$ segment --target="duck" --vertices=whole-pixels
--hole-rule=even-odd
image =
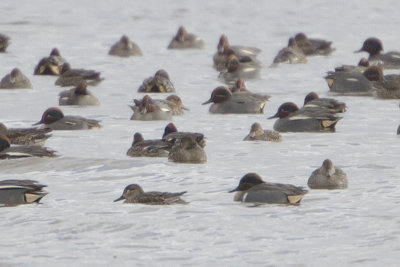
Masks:
[[[32,85],[29,80],[18,68],[14,68],[11,72],[2,78],[0,82],[0,88],[3,89],[33,89]]]
[[[227,59],[226,64],[226,70],[221,72],[220,71],[219,78],[227,84],[231,84],[235,82],[236,80],[240,78],[244,80],[259,79],[260,77],[260,69],[258,65],[259,64],[255,64],[252,62],[239,62],[238,58],[234,55],[230,55]]]
[[[34,75],[52,75],[59,76],[61,73],[63,64],[67,62],[64,58],[61,57],[60,52],[57,48],[53,48],[51,52],[49,57],[42,58],[37,65],[34,70]]]
[[[144,80],[142,85],[138,88],[138,92],[151,93],[171,93],[175,92],[175,90],[174,86],[170,80],[169,74],[163,69],[161,69],[157,71],[153,77],[150,77]]]
[[[55,151],[48,148],[36,145],[21,145],[11,146],[11,143],[7,136],[0,134],[0,159],[11,159],[31,157],[39,157],[43,158],[54,157],[56,156]]]
[[[326,81],[330,91],[336,93],[343,95],[360,96],[372,96],[376,90],[374,85],[363,73],[357,72],[349,72],[344,71],[340,72],[328,72],[324,78]]]
[[[190,33],[188,33],[184,27],[180,26],[177,32],[177,33],[172,39],[168,46],[168,49],[202,49],[204,46],[204,41],[200,38],[194,34]]]
[[[342,113],[346,112],[347,108],[346,104],[343,102],[339,102],[338,100],[331,98],[320,98],[318,94],[315,92],[311,92],[306,95],[306,96],[304,100],[304,105],[302,106],[311,108],[313,107],[322,108],[333,113]]]
[[[364,76],[366,76],[368,80],[372,82],[376,90],[374,93],[374,96],[381,99],[400,99],[400,75],[394,74],[384,75],[381,67],[377,66],[372,66],[367,68],[364,72]]]
[[[126,186],[124,190],[122,195],[118,198],[113,201],[116,202],[124,199],[124,203],[135,203],[151,205],[160,205],[181,204],[187,204],[187,202],[181,199],[181,196],[187,192],[187,191],[178,192],[174,193],[166,192],[160,192],[156,191],[146,192],[143,191],[142,187],[137,184],[131,184]]]
[[[307,182],[309,188],[314,189],[347,189],[348,185],[347,175],[339,168],[334,166],[330,159],[325,159],[323,162],[321,167],[313,171]]]
[[[143,55],[141,50],[138,45],[133,42],[125,35],[123,35],[118,42],[113,45],[110,49],[108,54],[114,56],[124,57],[137,56],[141,56]]]
[[[6,35],[4,34],[0,34],[0,52],[5,52],[9,44],[9,42],[10,38]]]
[[[90,106],[95,106],[100,105],[100,103],[98,99],[87,90],[87,84],[85,80],[81,80],[81,81],[76,88],[74,88],[60,92],[59,97],[59,106],[66,105]]]
[[[101,73],[93,70],[79,69],[72,69],[69,63],[64,63],[62,66],[61,74],[57,79],[54,84],[62,87],[71,86],[78,86],[81,81],[85,80],[88,85],[93,85],[93,86],[98,84],[105,79],[100,77]]]
[[[155,120],[172,120],[172,114],[171,110],[167,107],[166,106],[155,103],[148,95],[146,95],[140,100],[134,99],[134,101],[135,105],[130,106],[133,112],[134,112],[130,119],[133,120],[140,120],[144,121]]]
[[[198,140],[192,135],[185,135],[180,138],[175,140],[174,144],[171,148],[168,157],[169,161],[177,163],[194,163],[198,164],[207,162],[207,157],[206,153],[201,145],[199,145]]]
[[[272,66],[275,66],[280,63],[285,63],[296,64],[307,63],[307,60],[305,55],[302,50],[298,47],[295,39],[294,38],[290,38],[288,42],[288,46],[280,50],[275,58],[274,58]]]
[[[336,114],[326,110],[322,108],[315,107],[311,108],[304,107],[299,109],[295,103],[291,102],[285,102],[279,106],[278,110],[276,114],[268,118],[269,119],[278,118],[273,127],[275,131],[282,132],[335,132],[335,126],[341,117],[336,116]]]
[[[176,95],[172,94],[174,95],[169,95],[165,100],[157,99],[153,99],[153,101],[156,105],[163,106],[171,111],[172,115],[182,115],[184,114],[184,110],[188,110],[186,111],[190,110],[184,106],[180,97]]]
[[[214,113],[226,114],[230,113],[243,114],[263,114],[266,102],[271,97],[267,95],[257,94],[246,92],[240,92],[232,94],[232,93],[227,87],[223,86],[219,86],[213,90],[210,99],[203,103],[203,105],[213,103],[209,108],[209,112]]]
[[[0,181],[0,206],[14,206],[24,204],[39,203],[42,198],[48,194],[47,192],[43,191],[43,188],[48,186],[38,182],[34,180],[20,180],[11,179],[5,180]]]
[[[98,120],[90,119],[85,118],[80,116],[74,116],[70,115],[64,116],[63,112],[59,108],[55,107],[50,107],[44,112],[40,121],[34,124],[35,125],[42,124],[42,128],[49,128],[53,130],[80,130],[97,129],[102,128]]]
[[[321,39],[318,39],[308,38],[304,33],[300,32],[302,33],[297,33],[294,38],[298,46],[303,52],[306,56],[320,55],[324,55],[326,56],[332,53],[335,49],[331,47],[332,42]]]
[[[246,173],[241,179],[238,186],[234,189],[228,192],[230,193],[235,192],[234,201],[245,202],[259,203],[274,204],[299,204],[304,196],[308,191],[301,187],[295,186],[290,184],[270,183],[266,182],[262,180],[261,176],[256,173]]]
[[[383,50],[383,46],[382,41],[378,38],[374,37],[370,37],[365,40],[362,46],[359,50],[355,51],[355,53],[363,52],[367,52],[369,55],[368,60],[371,65],[377,65],[385,69],[400,69],[400,52],[393,52],[381,53]]]
[[[280,142],[282,141],[282,137],[278,132],[270,130],[264,130],[260,124],[256,122],[251,125],[250,133],[242,140],[247,141],[253,141],[258,140],[276,142]]]
[[[169,151],[171,147],[170,148],[170,143],[166,141],[161,139],[149,140],[144,140],[142,133],[136,132],[134,135],[132,146],[128,149],[127,154],[128,156],[133,157],[168,157]]]
[[[22,145],[42,145],[51,135],[49,134],[52,130],[48,128],[41,129],[37,128],[8,128],[2,123],[0,123],[0,134],[6,135],[9,140],[11,144]]]
[[[369,61],[365,58],[361,58],[357,65],[356,66],[352,65],[344,65],[336,67],[335,68],[335,72],[350,72],[363,73],[369,65]]]
[[[218,71],[222,71],[226,70],[226,64],[227,58],[231,55],[236,56],[241,63],[247,62],[251,62],[257,66],[262,68],[262,63],[257,59],[257,55],[261,52],[261,49],[255,47],[235,45],[231,46],[228,41],[227,35],[222,34],[219,40],[217,47],[217,52],[213,55],[214,68]]]
[[[201,148],[204,148],[206,144],[205,138],[204,134],[196,132],[186,132],[178,131],[176,126],[172,123],[168,123],[164,130],[164,132],[162,136],[162,139],[168,142],[173,145],[175,141],[181,139],[186,136],[189,136],[195,140]]]

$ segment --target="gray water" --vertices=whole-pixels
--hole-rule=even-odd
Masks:
[[[400,50],[398,31],[398,1],[270,1],[27,1],[1,0],[0,5],[0,32],[9,35],[12,40],[7,53],[1,54],[0,77],[10,72],[13,67],[19,67],[31,80],[35,90],[1,90],[0,121],[11,127],[27,127],[40,120],[44,109],[58,105],[58,94],[62,89],[54,85],[55,77],[32,76],[34,66],[56,46],[73,67],[99,70],[105,79],[98,87],[88,88],[102,101],[99,107],[61,107],[65,114],[78,115],[101,120],[103,128],[97,131],[55,132],[45,145],[57,151],[60,157],[53,159],[26,159],[0,161],[0,179],[34,179],[48,185],[48,193],[41,204],[0,209],[0,265],[31,266],[120,266],[129,264],[135,266],[237,266],[241,265],[314,266],[397,266],[400,256],[399,137],[395,134],[399,121],[399,101],[359,97],[331,96],[323,77],[326,72],[341,64],[355,64],[364,54],[353,54],[367,37],[375,36],[383,40],[385,51]],[[125,154],[131,143],[134,132],[139,131],[148,139],[159,138],[167,122],[159,121],[148,122],[130,121],[132,99],[143,97],[136,91],[142,81],[162,67],[168,71],[179,95],[190,110],[173,121],[179,130],[203,132],[207,138],[208,164],[198,165],[169,163],[166,158],[129,158]],[[247,88],[254,92],[266,93],[272,96],[263,115],[212,115],[201,103],[209,99],[212,89],[222,84],[212,66],[212,60],[221,32],[228,36],[230,43],[255,46],[263,50],[259,57],[266,67],[261,70],[261,79],[246,82]],[[283,143],[243,142],[253,122],[260,122],[265,129],[271,129],[274,121],[266,119],[275,113],[281,102],[292,101],[301,106],[304,96],[311,91],[346,102],[349,108],[337,126],[337,133],[285,133]],[[348,174],[349,182],[348,190],[313,190],[306,195],[300,206],[267,205],[255,207],[233,202],[233,195],[228,193],[246,172],[257,172],[267,181],[306,186],[308,177],[328,157]],[[289,37],[302,30],[311,37],[332,40],[336,51],[329,57],[312,57],[306,65],[282,65],[277,68],[267,68],[280,48],[286,45]],[[147,191],[188,191],[184,198],[190,205],[160,206],[128,205],[112,202],[129,183],[138,183]],[[170,51],[165,48],[181,24],[207,42],[204,50],[186,51]],[[109,48],[125,33],[142,48],[144,57],[120,58],[107,56]]]

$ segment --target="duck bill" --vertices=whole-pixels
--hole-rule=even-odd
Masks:
[[[204,105],[208,104],[212,102],[212,99],[210,99],[205,102],[201,104]]]
[[[41,121],[39,121],[33,124],[32,125],[34,126],[44,123]]]
[[[355,53],[359,53],[364,51],[362,48],[360,49],[353,52]]]
[[[123,195],[113,201],[114,202],[115,202],[125,199]]]
[[[272,119],[280,117],[279,116],[279,112],[276,113],[276,114],[272,116],[267,118],[268,119]]]
[[[238,188],[235,188],[235,189],[228,191],[228,193],[232,193],[238,191]]]
[[[191,110],[186,107],[182,105],[181,109],[182,108],[184,110],[190,111]]]

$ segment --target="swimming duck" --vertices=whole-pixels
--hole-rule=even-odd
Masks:
[[[304,196],[308,191],[300,187],[288,184],[270,183],[263,181],[259,175],[255,173],[248,173],[242,177],[237,187],[229,192],[236,192],[234,197],[234,201],[249,202],[259,203],[278,204],[299,204]]]
[[[357,72],[352,72],[341,71],[337,72],[328,72],[324,78],[326,81],[331,92],[339,93],[343,95],[364,96],[372,96],[376,89],[374,85],[363,73]]]
[[[343,65],[335,68],[335,72],[350,72],[363,73],[369,65],[369,63],[367,59],[365,58],[361,58],[357,66],[351,65]]]
[[[168,49],[202,49],[204,46],[204,41],[200,38],[192,33],[188,33],[184,27],[180,26],[176,35],[172,39],[168,46]]]
[[[169,153],[168,157],[169,161],[172,161],[178,163],[204,163],[208,160],[205,152],[202,146],[200,146],[198,140],[192,135],[184,135],[182,138],[176,139]]]
[[[110,55],[122,57],[137,56],[142,56],[142,52],[138,45],[133,42],[125,35],[123,35],[120,40],[111,47],[108,54]]]
[[[51,107],[44,112],[40,121],[33,125],[43,124],[41,128],[49,128],[53,130],[77,130],[98,129],[101,127],[98,120],[91,119],[87,119],[80,116],[64,116],[63,112],[59,108],[55,107]]]
[[[164,105],[160,105],[156,103],[147,95],[146,95],[140,100],[134,99],[135,106],[130,106],[134,113],[133,114],[130,119],[133,120],[141,120],[145,121],[152,120],[172,120],[172,113],[170,109]]]
[[[312,189],[344,189],[348,187],[347,175],[339,168],[335,167],[330,159],[325,159],[321,167],[313,171],[311,175],[308,180],[308,186]]]
[[[304,107],[299,109],[295,103],[290,102],[286,102],[281,105],[278,109],[277,113],[268,119],[277,118],[279,119],[274,123],[274,130],[281,132],[334,132],[336,123],[342,118],[338,117],[333,113],[322,108],[314,107],[310,108]]]
[[[181,196],[186,193],[186,191],[174,193],[166,192],[159,192],[155,191],[149,192],[144,192],[140,186],[136,184],[131,184],[126,186],[122,195],[118,199],[114,200],[114,202],[122,200],[125,200],[124,203],[136,203],[152,205],[159,205],[182,204],[188,203],[181,199]]]
[[[271,97],[267,95],[255,94],[248,92],[239,92],[232,94],[230,90],[224,86],[220,86],[213,90],[211,97],[208,101],[204,102],[203,105],[214,102],[213,103],[208,110],[212,113],[219,113],[223,114],[232,113],[242,114],[247,113],[251,113],[260,114],[264,112],[264,109],[266,102]]]
[[[364,76],[366,76],[368,80],[370,80],[373,84],[376,89],[374,95],[379,98],[384,99],[400,99],[400,75],[394,74],[387,75],[383,75],[382,69],[378,66],[372,66],[367,68],[364,72]]]
[[[32,180],[4,180],[0,182],[0,205],[7,206],[15,206],[20,204],[24,204],[39,203],[44,196],[49,194],[42,190],[42,189],[48,185],[40,184],[36,181]]]
[[[400,52],[393,52],[381,53],[383,50],[383,46],[381,40],[375,37],[372,37],[365,40],[360,50],[355,51],[356,53],[361,52],[366,52],[370,54],[368,60],[371,65],[376,65],[380,66],[385,69],[396,69],[400,68]]]
[[[278,132],[270,130],[264,130],[260,124],[258,123],[253,123],[251,127],[250,132],[244,139],[244,141],[253,141],[258,140],[267,141],[278,142],[282,141],[282,137]]]
[[[8,128],[2,123],[0,123],[0,134],[6,135],[8,139],[9,139],[11,144],[24,145],[42,145],[51,135],[47,133],[51,132],[51,129],[47,128],[42,129],[34,128]]]
[[[90,106],[96,105],[100,105],[100,103],[98,99],[87,90],[87,85],[85,80],[81,80],[81,81],[76,88],[73,88],[68,90],[62,91],[59,95],[59,105],[76,105],[83,106],[92,105]]]
[[[138,92],[153,93],[170,93],[175,92],[175,90],[174,86],[170,80],[170,78],[168,74],[165,70],[161,69],[157,71],[153,77],[150,77],[144,80],[142,85],[139,87]]]
[[[345,112],[347,108],[346,104],[335,99],[331,98],[319,98],[318,94],[314,92],[309,92],[306,96],[304,100],[304,107],[308,107],[311,108],[313,107],[322,108],[333,113],[341,113]]]
[[[65,59],[61,57],[59,50],[57,48],[53,48],[51,52],[49,57],[42,58],[38,64],[35,68],[34,73],[34,75],[55,75],[57,76],[61,74],[63,64],[67,62],[66,61]]]
[[[3,34],[0,34],[0,52],[5,52],[5,51],[9,44],[9,39],[11,39],[7,36]]]
[[[298,47],[296,42],[294,38],[290,38],[288,44],[288,46],[280,50],[275,58],[274,58],[272,66],[274,66],[280,63],[288,63],[292,64],[303,63],[307,63],[307,59],[302,50]]]
[[[168,157],[169,151],[171,147],[169,142],[160,139],[150,140],[144,140],[142,134],[138,132],[134,134],[134,139],[131,147],[127,150],[127,155],[133,157]]]
[[[258,79],[260,76],[260,69],[258,65],[253,63],[254,62],[239,62],[238,58],[234,55],[230,55],[227,59],[226,64],[226,70],[221,72],[220,72],[219,76],[225,83],[230,84],[234,83],[236,80],[240,78],[246,80],[254,79]]]
[[[214,67],[217,71],[222,71],[226,69],[226,64],[227,58],[231,55],[236,56],[240,63],[251,62],[260,68],[262,66],[261,62],[257,60],[257,55],[262,51],[255,47],[243,46],[235,45],[231,46],[228,41],[227,35],[222,34],[219,40],[217,47],[217,52],[213,55]]]
[[[62,67],[61,74],[57,79],[55,82],[55,85],[58,85],[63,87],[68,86],[78,86],[81,81],[85,80],[88,85],[96,85],[102,81],[104,79],[100,77],[100,72],[97,72],[93,70],[77,69],[72,69],[70,65],[68,63],[64,63]]]
[[[235,82],[233,86],[230,88],[229,88],[232,93],[241,92],[251,92],[249,91],[248,91],[246,87],[243,79],[242,78],[238,78]]]
[[[153,99],[153,102],[161,107],[164,107],[170,110],[173,116],[174,115],[183,115],[184,113],[183,109],[184,110],[190,110],[184,106],[180,97],[176,95],[169,95],[165,100],[157,99]]]
[[[333,42],[320,39],[317,39],[309,38],[303,33],[299,33],[295,35],[295,40],[298,46],[303,52],[306,56],[319,55],[328,55],[332,53],[335,49],[331,48],[331,43]]]
[[[23,145],[11,146],[11,143],[7,136],[0,134],[0,159],[10,159],[30,157],[55,157],[55,151],[52,150],[45,147],[40,146],[36,145]]]
[[[18,89],[20,88],[25,89],[29,89],[33,88],[29,80],[18,68],[14,68],[11,72],[12,73],[8,74],[4,77],[2,79],[0,82],[0,88],[5,89]]]

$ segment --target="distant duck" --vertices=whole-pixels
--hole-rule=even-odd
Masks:
[[[138,92],[149,93],[171,93],[175,92],[175,90],[174,86],[170,80],[169,74],[165,71],[165,70],[161,69],[155,73],[155,75],[144,80],[142,85],[138,88]]]
[[[243,114],[260,114],[264,112],[264,107],[270,96],[266,95],[259,94],[255,94],[248,92],[241,92],[233,93],[227,88],[223,86],[215,88],[212,92],[210,99],[203,103],[203,105],[213,103],[210,107],[209,112],[214,113],[226,114],[230,113]]]
[[[7,47],[8,47],[9,43],[9,40],[10,38],[4,34],[0,34],[0,52],[5,52]]]
[[[58,107],[51,107],[44,112],[40,121],[34,124],[35,125],[42,124],[42,128],[49,128],[53,130],[78,130],[97,129],[102,128],[98,120],[91,119],[87,119],[80,116],[73,116],[69,115],[65,117],[63,113]]]
[[[138,45],[133,42],[125,35],[123,35],[120,40],[111,47],[108,54],[110,55],[122,57],[138,56],[142,56],[142,52]]]
[[[310,108],[308,107],[298,108],[297,105],[291,102],[284,102],[278,109],[277,113],[268,119],[277,118],[279,119],[274,123],[274,130],[281,132],[335,132],[335,126],[341,118],[336,116],[335,113],[330,112],[323,108],[317,107]]]
[[[170,108],[165,106],[166,105],[158,104],[149,97],[151,96],[146,95],[140,100],[134,99],[134,101],[135,105],[130,106],[133,112],[134,112],[130,119],[133,120],[141,120],[145,121],[154,120],[172,120],[172,112]]]
[[[384,75],[382,69],[378,66],[372,66],[367,68],[364,72],[364,76],[373,83],[376,90],[374,93],[375,96],[382,99],[400,99],[400,75],[394,74]]]
[[[248,173],[242,177],[237,187],[229,192],[236,192],[234,197],[234,201],[247,202],[257,203],[278,204],[299,204],[304,196],[308,191],[300,187],[288,184],[270,183],[263,181],[259,175],[255,173]]]
[[[46,185],[38,183],[37,181],[31,180],[4,180],[0,182],[0,206],[14,206],[24,204],[39,203],[42,198],[48,194],[48,193],[42,190]]]
[[[257,59],[257,55],[262,51],[255,47],[236,45],[231,46],[229,43],[226,35],[222,34],[220,38],[219,42],[217,46],[217,52],[213,55],[214,67],[217,71],[222,71],[226,70],[226,63],[229,56],[233,55],[242,63],[251,63],[258,67],[262,67],[262,63]]]
[[[365,40],[361,48],[354,52],[367,52],[369,55],[368,62],[369,60],[370,65],[376,65],[380,66],[385,69],[396,69],[400,68],[400,52],[393,52],[381,53],[383,50],[383,45],[380,39],[372,37]]]
[[[6,135],[5,136],[9,139],[11,144],[24,145],[41,145],[52,135],[48,134],[48,133],[52,131],[51,129],[47,128],[42,129],[34,128],[8,128],[2,123],[0,123],[0,134]]]
[[[345,112],[347,108],[346,104],[335,99],[331,98],[319,98],[318,94],[314,92],[309,92],[306,96],[304,100],[304,107],[308,107],[310,108],[314,107],[318,108],[322,108],[333,113],[341,113]]]
[[[175,140],[174,144],[171,149],[168,156],[168,160],[178,163],[206,163],[207,159],[206,153],[201,145],[200,145],[195,137],[191,135],[187,135]]]
[[[302,50],[298,47],[296,42],[294,38],[290,38],[288,44],[288,46],[280,50],[275,58],[274,58],[272,66],[274,66],[280,63],[288,63],[292,64],[303,63],[307,63],[307,60],[305,55]]]
[[[202,49],[204,46],[204,41],[200,38],[194,34],[190,33],[188,33],[184,27],[180,26],[176,35],[172,39],[168,46],[168,49]]]
[[[326,81],[331,92],[332,92],[344,95],[363,96],[372,96],[376,89],[373,83],[362,73],[355,71],[349,71],[351,72],[343,71],[337,72],[329,72],[324,78]]]
[[[240,78],[244,80],[259,79],[260,77],[260,69],[259,65],[252,62],[240,62],[235,55],[231,55],[227,58],[226,65],[226,70],[221,72],[219,76],[221,80],[222,80],[227,84],[233,84],[236,80]]]
[[[319,55],[328,55],[332,53],[335,49],[331,48],[331,43],[333,42],[320,39],[317,39],[309,38],[303,33],[299,33],[295,35],[295,40],[298,46],[303,52],[306,56]]]
[[[282,141],[282,137],[278,132],[270,130],[264,130],[260,124],[258,123],[253,123],[251,127],[250,132],[244,139],[244,141],[253,141],[260,140],[265,141],[278,142]]]
[[[235,82],[231,88],[229,88],[232,93],[241,92],[249,92],[245,85],[244,80],[242,78],[238,78]]]
[[[369,63],[367,59],[365,58],[361,58],[358,64],[359,65],[353,66],[355,65],[343,65],[335,68],[335,72],[350,72],[363,73],[369,65]]]
[[[190,110],[184,106],[180,97],[176,95],[169,95],[165,100],[155,99],[153,99],[153,101],[156,105],[163,106],[171,110],[172,115],[182,115],[184,114],[184,110]]]
[[[80,82],[84,80],[89,85],[96,85],[102,81],[104,79],[100,77],[100,72],[97,72],[93,70],[77,69],[72,69],[68,63],[64,63],[62,67],[61,74],[55,82],[55,85],[58,85],[63,87],[68,86],[78,86]]]
[[[0,159],[13,159],[31,157],[43,157],[41,158],[50,157],[55,157],[55,151],[52,150],[45,147],[40,146],[36,145],[21,145],[11,146],[11,143],[7,136],[0,134]]]
[[[347,176],[341,169],[334,166],[331,160],[325,159],[321,167],[312,172],[312,173],[308,180],[308,186],[312,189],[343,189],[347,188],[348,184]]]
[[[81,80],[81,81],[76,88],[73,88],[68,90],[62,91],[59,95],[59,105],[68,105],[89,106],[95,106],[100,105],[100,103],[98,99],[87,90],[87,85],[85,80]]]
[[[0,88],[3,89],[31,89],[33,88],[29,80],[18,68],[14,68],[11,72],[12,73],[8,74],[4,77],[2,79],[0,82]]]
[[[63,64],[67,62],[66,61],[65,59],[61,57],[59,50],[57,48],[53,48],[51,52],[49,57],[42,58],[38,64],[35,68],[34,73],[36,75],[54,75],[59,76],[61,73]]]
[[[122,200],[125,200],[124,203],[135,203],[139,204],[158,205],[182,204],[186,204],[188,203],[181,199],[181,196],[186,193],[186,191],[174,193],[166,192],[156,192],[158,191],[144,192],[143,190],[139,185],[135,184],[131,184],[126,186],[122,195],[118,199],[114,200],[114,202]]]
[[[127,155],[133,157],[168,157],[170,146],[169,142],[166,141],[161,139],[148,140],[144,140],[142,134],[138,132],[134,134],[134,139],[131,147],[127,150]]]

